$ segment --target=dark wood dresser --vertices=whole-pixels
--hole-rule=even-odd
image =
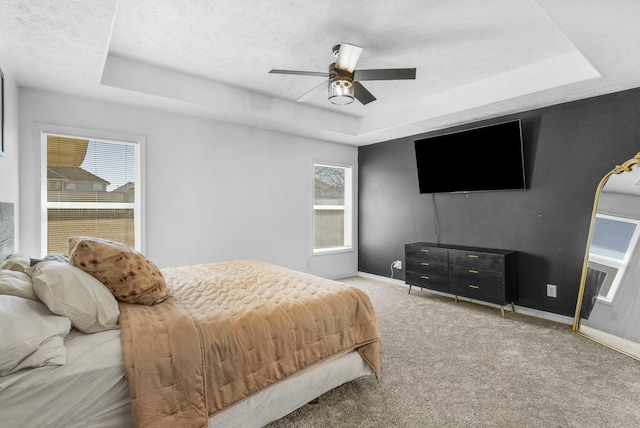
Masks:
[[[409,286],[409,294],[412,286],[415,286],[454,295],[456,302],[459,296],[500,305],[502,317],[504,315],[504,304],[511,304],[513,310],[515,301],[517,297],[517,251],[472,247],[452,246],[422,242],[405,244],[405,281]]]

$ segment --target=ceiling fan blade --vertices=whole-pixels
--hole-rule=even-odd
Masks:
[[[318,89],[326,89],[328,84],[328,79],[304,94],[294,101],[299,102],[303,102],[308,100],[320,90]]]
[[[354,80],[358,81],[377,80],[391,80],[416,79],[416,68],[401,68],[399,69],[379,69],[357,70],[354,71]]]
[[[289,70],[285,70],[273,69],[268,72],[274,74],[304,75],[313,76],[327,77],[329,76],[328,72],[319,72],[305,71]]]
[[[364,105],[376,100],[376,99],[363,85],[356,81],[354,84],[354,97]]]
[[[356,46],[345,43],[341,43],[339,49],[337,58],[335,63],[335,67],[341,70],[344,70],[352,73],[354,70],[362,51],[361,47]]]

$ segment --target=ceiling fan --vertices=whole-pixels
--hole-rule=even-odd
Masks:
[[[416,73],[416,68],[378,69],[355,70],[356,65],[362,51],[361,47],[355,46],[346,43],[342,43],[333,47],[333,54],[336,59],[335,63],[330,64],[328,72],[321,72],[273,69],[268,73],[317,76],[327,77],[328,79],[295,101],[303,101],[319,89],[328,84],[328,99],[332,104],[343,105],[352,103],[356,99],[365,105],[377,99],[359,82],[370,80],[396,80],[415,79]]]

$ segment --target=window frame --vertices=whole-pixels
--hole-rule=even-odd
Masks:
[[[332,162],[313,160],[311,168],[311,252],[312,256],[352,252],[355,250],[355,218],[354,214],[355,200],[355,169],[353,164],[345,164]],[[316,166],[321,166],[333,168],[340,168],[345,170],[344,205],[315,205],[315,181],[314,179]],[[344,210],[344,241],[346,245],[334,247],[315,249],[315,211],[318,209],[335,210]]]
[[[49,124],[36,124],[40,142],[40,240],[40,250],[41,256],[46,255],[48,246],[48,208],[117,209],[134,209],[134,223],[135,249],[144,254],[146,250],[146,187],[145,183],[146,171],[145,161],[146,157],[145,152],[146,140],[144,136],[131,134]],[[134,199],[134,203],[76,202],[48,202],[47,160],[47,135],[54,135],[75,138],[82,138],[110,143],[131,145],[135,147],[136,165]]]
[[[596,217],[627,223],[632,223],[636,225],[635,229],[624,256],[622,260],[591,253],[589,249],[589,260],[609,268],[617,269],[617,271],[606,296],[598,295],[596,301],[611,305],[614,300],[625,271],[629,263],[631,255],[638,244],[640,237],[640,220],[633,219],[619,216],[602,214],[597,213]]]

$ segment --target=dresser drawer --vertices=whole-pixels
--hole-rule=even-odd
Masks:
[[[448,259],[448,251],[445,249],[433,247],[412,244],[405,247],[405,257],[408,259],[418,260],[427,262],[431,262],[434,264],[446,264]]]
[[[426,288],[447,293],[449,292],[449,286],[447,277],[443,276],[431,275],[424,273],[412,271],[406,271],[405,282],[408,284],[421,287],[422,288]]]
[[[463,296],[471,299],[484,301],[502,305],[507,303],[504,287],[479,284],[473,282],[456,279],[452,279],[450,282],[450,292],[458,296]]]
[[[405,258],[405,271],[412,271],[434,276],[447,277],[448,271],[446,258],[442,260],[438,258],[434,259],[424,258],[420,259],[407,256]]]
[[[503,273],[505,268],[504,260],[504,256],[500,254],[491,254],[479,252],[455,250],[457,251],[449,251],[449,261],[451,266],[457,268],[466,270],[471,269],[481,271],[487,273]]]
[[[472,282],[485,285],[502,286],[505,284],[505,276],[503,271],[499,272],[474,268],[469,268],[458,266],[450,266],[449,271],[452,279],[469,282]]]

